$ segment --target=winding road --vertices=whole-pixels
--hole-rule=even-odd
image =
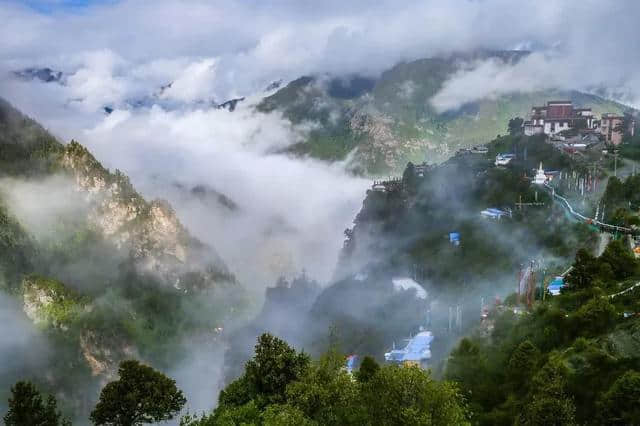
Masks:
[[[633,235],[640,235],[640,230],[635,230],[630,228],[609,224],[596,219],[587,217],[578,212],[574,209],[566,198],[556,193],[555,188],[545,183],[544,185],[551,193],[554,199],[559,201],[572,216],[584,222],[597,226],[601,231],[608,232],[616,232]]]

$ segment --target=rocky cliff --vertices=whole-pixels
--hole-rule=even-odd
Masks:
[[[184,282],[185,275],[194,273],[202,275],[198,285],[207,287],[213,285],[215,280],[234,280],[225,265],[212,248],[206,246],[191,236],[178,219],[170,204],[163,200],[146,201],[134,188],[126,175],[117,170],[113,174],[106,169],[79,143],[73,141],[65,147],[60,160],[63,169],[71,174],[78,190],[84,193],[90,205],[89,224],[110,240],[119,248],[127,248],[139,267],[144,271],[154,273],[178,289],[183,289],[188,284]]]

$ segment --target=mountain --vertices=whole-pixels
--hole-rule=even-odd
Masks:
[[[447,58],[431,58],[398,64],[375,79],[358,76],[306,76],[293,81],[262,101],[257,108],[262,111],[280,110],[294,123],[310,122],[318,124],[306,141],[293,147],[292,152],[328,160],[344,159],[354,149],[356,162],[369,176],[402,171],[408,161],[438,163],[450,158],[459,148],[477,145],[492,139],[499,134],[505,134],[507,121],[515,116],[526,117],[533,105],[539,105],[554,99],[569,99],[581,107],[591,107],[596,114],[607,112],[619,113],[626,109],[623,105],[581,92],[551,91],[511,94],[468,104],[458,110],[438,113],[429,101],[455,73],[469,60],[492,58],[506,62],[515,62],[527,52],[501,52],[480,52],[471,56],[454,56]]]
[[[368,191],[352,228],[345,230],[346,238],[332,282],[316,295],[309,291],[303,300],[315,299],[310,305],[288,301],[289,305],[300,307],[294,315],[289,315],[268,297],[262,316],[245,330],[233,334],[226,362],[230,371],[237,371],[250,353],[251,344],[261,332],[270,331],[314,355],[319,355],[331,344],[337,344],[344,353],[373,356],[382,362],[384,352],[422,327],[429,327],[436,337],[432,346],[433,366],[446,357],[463,332],[477,324],[481,298],[489,300],[512,292],[520,266],[532,259],[548,259],[546,266],[549,274],[565,271],[578,247],[595,247],[598,236],[587,224],[571,223],[562,207],[553,203],[546,192],[531,185],[529,177],[540,161],[553,170],[578,170],[581,164],[540,138],[505,135],[487,144],[489,154],[457,154],[441,164],[427,167],[419,172],[414,165],[407,167],[401,179],[388,181]],[[479,213],[488,207],[513,208],[513,218],[498,221],[485,220]],[[493,163],[496,152],[518,152],[518,158],[507,168],[497,168]],[[460,309],[460,322],[456,330],[449,329],[451,310]],[[526,203],[537,199],[542,205],[516,211],[514,204],[520,200]],[[295,287],[277,286],[277,293],[295,293]],[[460,245],[451,244],[450,233],[458,233]]]
[[[45,83],[62,83],[64,75],[61,71],[57,71],[47,67],[41,68],[27,68],[12,72],[15,76],[23,80],[38,80]]]
[[[623,183],[606,170],[599,143],[573,155],[558,149],[543,137],[508,134],[487,143],[488,154],[461,152],[441,164],[428,166],[408,164],[401,178],[376,183],[367,194],[352,228],[345,230],[346,239],[334,281],[318,293],[302,281],[295,285],[280,283],[268,292],[264,310],[254,323],[234,335],[226,360],[230,371],[237,371],[250,354],[252,338],[268,330],[315,357],[334,351],[384,361],[383,353],[426,327],[434,336],[429,363],[433,376],[456,382],[469,405],[471,424],[634,424],[640,390],[640,358],[637,353],[640,340],[640,265],[628,246],[634,243],[628,235],[604,235],[590,221],[573,218],[545,187],[531,182],[541,161],[553,177],[549,184],[588,217],[605,201],[614,204],[608,222],[630,227],[638,225],[637,190],[640,177],[631,174]],[[507,166],[496,166],[493,160],[500,151],[517,155]],[[506,214],[500,219],[490,219],[480,213],[489,207],[500,208]],[[548,284],[562,275],[565,286],[557,295],[550,294]],[[236,382],[224,391],[234,395],[243,388]],[[239,400],[222,395],[221,404]],[[596,171],[591,159],[600,157]],[[526,290],[522,288],[523,277],[528,277]],[[583,179],[587,182],[582,189],[576,184]]]
[[[219,341],[221,328],[244,309],[247,300],[243,289],[214,250],[190,234],[167,202],[162,200],[148,201],[137,192],[125,174],[107,169],[84,147],[75,141],[64,145],[35,122],[0,100],[0,297],[22,308],[11,320],[17,324],[28,320],[33,323],[32,330],[50,351],[35,364],[21,364],[9,370],[0,367],[1,392],[6,392],[15,374],[33,378],[45,388],[62,396],[65,403],[79,414],[89,408],[97,386],[115,375],[118,363],[123,359],[134,357],[166,369],[194,351],[183,342],[193,338],[205,339],[209,345]]]

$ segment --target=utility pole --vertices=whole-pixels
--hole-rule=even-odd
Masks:
[[[617,156],[618,154],[616,149],[614,152],[614,176],[617,177]]]

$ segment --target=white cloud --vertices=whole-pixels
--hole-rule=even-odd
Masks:
[[[303,139],[306,129],[293,126],[277,114],[255,113],[250,105],[240,105],[233,113],[212,108],[189,111],[167,111],[157,106],[150,109],[124,113],[116,111],[100,125],[86,131],[82,139],[88,142],[97,156],[109,166],[125,170],[132,175],[133,180],[146,194],[170,199],[181,217],[193,233],[215,247],[234,272],[250,287],[261,288],[272,283],[280,273],[292,274],[305,268],[315,277],[325,281],[330,278],[342,243],[342,231],[350,224],[358,210],[368,182],[348,175],[341,163],[332,165],[308,159],[298,159],[276,152]],[[231,215],[222,207],[216,209],[194,197],[185,197],[185,192],[171,186],[175,181],[190,186],[204,184],[230,197],[240,208]]]
[[[530,92],[557,87],[562,81],[561,72],[553,65],[553,61],[536,52],[514,65],[507,64],[500,60],[494,59],[473,63],[457,72],[446,82],[442,88],[429,102],[440,112],[458,108],[467,103],[476,101],[486,98],[493,99],[509,93]]]
[[[43,15],[12,2],[0,6],[0,21],[6,23],[0,30],[0,64],[9,69],[25,65],[46,65],[79,72],[78,97],[99,100],[110,94],[113,102],[119,101],[123,92],[132,92],[143,87],[149,92],[168,82],[182,79],[184,90],[170,90],[176,96],[189,99],[200,96],[220,100],[253,93],[280,78],[289,79],[313,72],[349,73],[356,72],[375,74],[402,60],[480,48],[497,49],[531,46],[537,50],[556,53],[566,60],[554,62],[554,71],[572,75],[560,82],[582,87],[616,86],[616,92],[635,100],[640,92],[633,76],[640,63],[640,54],[630,47],[637,37],[635,28],[640,5],[633,1],[619,1],[606,7],[594,0],[553,2],[539,8],[529,2],[503,0],[461,1],[416,0],[399,4],[389,1],[372,3],[359,0],[348,3],[333,1],[309,4],[285,0],[253,3],[230,1],[191,0],[184,2],[160,0],[151,3],[137,0],[123,0],[77,11]],[[95,75],[97,63],[92,52],[111,52],[124,62],[110,75]],[[102,92],[93,85],[94,77],[104,80]],[[208,73],[209,61],[215,61],[215,73]],[[621,80],[634,79],[633,84],[622,84]],[[539,85],[547,72],[537,78]],[[113,64],[102,64],[106,70]]]
[[[215,69],[215,62],[212,58],[194,62],[188,65],[162,94],[162,98],[176,100],[184,102],[192,102],[206,99],[212,92],[214,87]]]

